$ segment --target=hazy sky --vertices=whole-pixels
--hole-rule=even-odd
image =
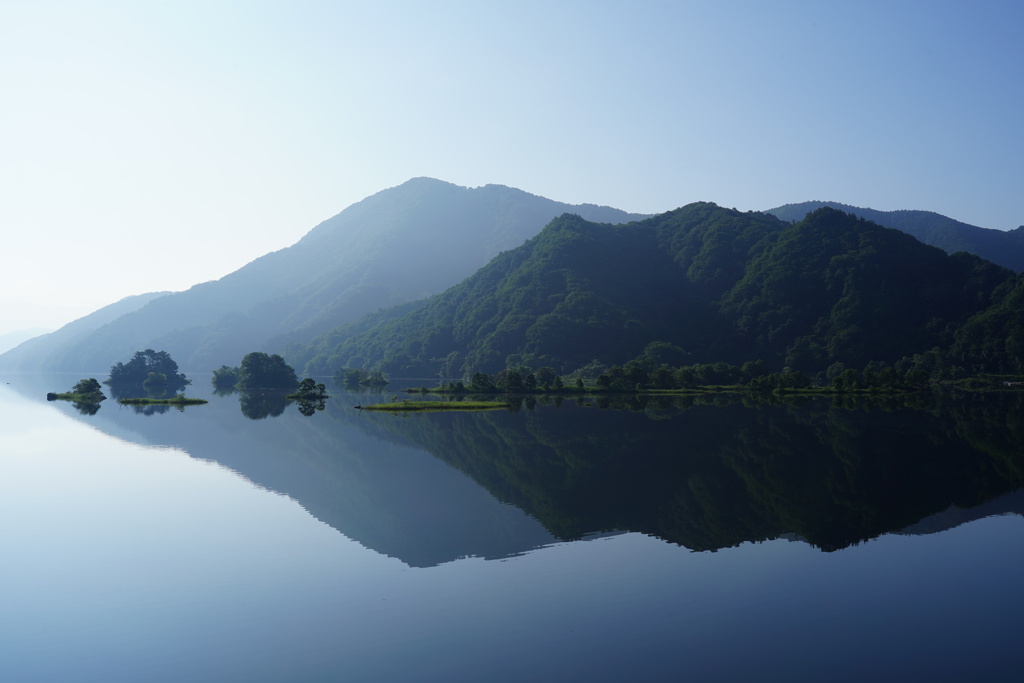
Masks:
[[[978,226],[1010,230],[1024,222],[1024,2],[659,1],[373,2],[161,0],[64,2],[0,0],[0,223],[3,264],[0,294],[0,332],[38,325],[56,326],[130,294],[179,289],[222,276],[267,252],[291,245],[318,223],[370,194],[421,175],[469,186],[500,183],[565,202],[606,204],[630,211],[659,212],[702,199],[745,210],[819,198],[879,209],[929,209]]]

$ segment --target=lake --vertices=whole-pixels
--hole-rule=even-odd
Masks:
[[[274,396],[212,395],[207,378],[194,378],[188,393],[212,401],[200,407],[139,410],[106,400],[94,414],[44,399],[46,391],[65,391],[81,377],[12,375],[0,378],[0,676],[1,681],[704,681],[1021,680],[1018,650],[1024,631],[1024,402],[1020,393],[915,398],[911,400],[762,402],[720,396],[692,399],[528,400],[510,411],[393,415],[364,413],[353,406],[388,399],[392,393],[350,393],[332,385],[326,407],[308,416]]]

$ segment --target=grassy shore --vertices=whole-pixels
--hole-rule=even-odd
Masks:
[[[77,393],[67,392],[65,393],[47,393],[47,400],[65,400],[86,403],[97,403],[107,398],[101,393]]]

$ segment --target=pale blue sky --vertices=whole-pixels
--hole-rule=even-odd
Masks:
[[[642,2],[347,2],[283,1],[65,2],[0,0],[0,224],[4,261],[0,293],[0,332],[41,324],[55,326],[127,295],[189,286],[225,275],[262,254],[294,243],[314,225],[369,195],[419,175],[470,186],[501,183],[561,201],[601,203],[636,212],[661,212],[700,199],[748,210],[815,198],[881,209],[928,209],[983,227],[1010,229],[1024,223],[1024,39],[1024,2]]]

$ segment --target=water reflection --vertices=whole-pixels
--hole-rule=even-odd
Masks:
[[[270,417],[276,417],[282,414],[287,406],[288,401],[285,397],[287,392],[283,391],[258,390],[254,391],[239,391],[239,401],[242,414],[251,420],[260,420]]]
[[[829,552],[903,528],[952,506],[971,507],[1024,486],[1024,460],[1017,445],[1024,436],[1020,396],[991,395],[979,400],[957,400],[930,407],[917,396],[910,403],[892,399],[833,402],[826,399],[779,400],[721,395],[665,398],[606,397],[535,411],[524,400],[525,417],[499,413],[422,415],[411,421],[376,415],[369,418],[411,439],[444,461],[465,472],[497,498],[527,511],[560,539],[571,540],[596,531],[615,529],[642,532],[696,550],[711,550],[784,536],[798,538]]]
[[[305,416],[312,416],[315,412],[324,410],[326,406],[326,401],[322,399],[308,400],[297,400],[297,406],[300,413]]]
[[[414,566],[428,566],[468,556],[503,558],[557,540],[575,540],[599,532],[636,531],[694,550],[708,551],[775,538],[799,539],[828,552],[905,529],[941,530],[946,519],[964,519],[963,511],[999,499],[1002,512],[1024,512],[1020,498],[1005,497],[1024,486],[1024,457],[1019,446],[1024,436],[1024,404],[1019,394],[853,398],[837,400],[738,395],[558,397],[521,397],[508,412],[422,414],[409,417],[366,413],[351,406],[388,398],[397,388],[349,393],[338,387],[326,403],[289,410],[282,392],[240,393],[237,399],[207,390],[212,403],[174,419],[136,420],[130,411],[106,411],[84,419],[113,434],[140,433],[146,442],[178,446],[196,458],[218,462],[266,488],[290,495],[315,516],[362,544]]]
[[[152,385],[148,386],[127,384],[107,385],[114,401],[122,399],[141,397],[155,399],[168,398],[173,396],[179,387],[185,387],[179,383],[172,389],[169,385],[156,386]],[[148,404],[146,405],[134,405],[122,406],[139,415],[149,416],[166,414],[170,410],[171,406],[164,404]]]
[[[95,415],[101,407],[100,402],[88,402],[74,401],[72,404],[79,414],[88,416],[91,415]]]

